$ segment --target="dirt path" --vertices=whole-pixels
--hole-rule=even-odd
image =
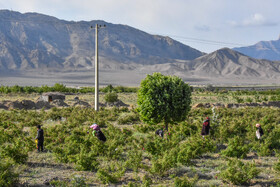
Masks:
[[[76,171],[73,165],[67,164],[57,163],[52,153],[47,152],[43,153],[37,153],[37,151],[34,151],[29,154],[29,158],[26,165],[22,167],[23,171],[19,177],[21,186],[50,186],[49,183],[51,180],[69,183],[75,178],[86,178],[87,182],[91,181],[90,186],[97,186],[97,184],[94,184],[94,180],[88,180],[90,179],[94,179],[95,177],[94,173],[92,172]]]

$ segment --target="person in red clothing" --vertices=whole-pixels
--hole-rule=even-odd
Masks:
[[[205,135],[209,135],[210,131],[210,118],[208,117],[205,118],[207,119],[203,121],[203,124],[201,134],[204,138]]]

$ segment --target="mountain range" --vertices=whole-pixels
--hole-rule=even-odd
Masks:
[[[35,13],[22,13],[6,10],[0,10],[0,85],[40,85],[45,84],[50,85],[59,82],[67,85],[84,86],[92,86],[94,81],[95,29],[90,29],[97,24],[105,26],[99,29],[99,49],[100,75],[101,85],[105,85],[109,84],[116,85],[138,86],[140,82],[146,75],[155,72],[160,72],[170,75],[177,75],[190,84],[229,84],[234,85],[239,84],[278,84],[280,76],[280,63],[276,61],[257,59],[244,55],[244,54],[228,48],[224,48],[209,54],[204,53],[189,46],[183,44],[166,36],[152,35],[132,27],[126,25],[114,24],[101,21],[79,21],[79,22],[60,20],[54,17]]]
[[[145,71],[159,71],[164,72],[168,74],[174,74],[184,78],[187,82],[189,76],[190,77],[194,78],[196,81],[201,82],[209,81],[217,84],[221,83],[234,84],[243,84],[271,83],[269,84],[276,83],[280,80],[280,62],[274,61],[255,59],[244,55],[231,49],[227,48],[223,48],[216,51],[209,54],[204,55],[193,60],[188,61],[171,63],[162,65],[153,65],[146,67]]]
[[[280,36],[278,40],[266,41],[261,41],[253,45],[244,47],[234,48],[232,49],[254,58],[261,59],[265,59],[275,61],[277,60],[280,61]]]
[[[124,25],[113,24],[102,21],[93,21],[87,22],[83,21],[77,22],[60,20],[53,17],[35,13],[29,13],[23,14],[6,10],[0,10],[0,50],[0,69],[16,70],[41,69],[63,69],[64,71],[82,69],[88,69],[93,68],[94,64],[95,46],[95,29],[91,29],[91,26],[95,27],[96,24],[107,26],[103,29],[99,29],[99,57],[104,62],[101,68],[113,69],[127,67],[122,64],[130,65],[135,64],[160,64],[170,62],[174,59],[191,60],[204,54],[197,50],[176,41],[168,37],[152,35],[131,27]]]

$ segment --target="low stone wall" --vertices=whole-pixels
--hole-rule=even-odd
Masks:
[[[69,107],[69,105],[62,100],[58,99],[54,100],[51,102],[42,101],[40,99],[35,102],[34,102],[30,100],[26,100],[18,101],[20,100],[12,101],[4,101],[0,102],[0,109],[9,110],[14,109],[18,109],[33,110],[45,108],[45,109],[49,109],[55,107]],[[110,107],[114,106],[119,107],[126,107],[130,106],[126,104],[119,100],[120,101],[118,101],[114,103],[106,103],[104,104],[100,103],[100,106],[103,107]],[[89,108],[93,107],[88,103],[84,101],[78,100],[73,104],[70,106],[76,107]]]

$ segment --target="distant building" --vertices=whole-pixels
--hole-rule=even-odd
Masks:
[[[47,93],[43,93],[40,97],[40,100],[47,102],[52,102],[52,101],[57,99],[62,100],[64,101],[65,99],[65,95],[61,93],[57,92],[45,92]]]

